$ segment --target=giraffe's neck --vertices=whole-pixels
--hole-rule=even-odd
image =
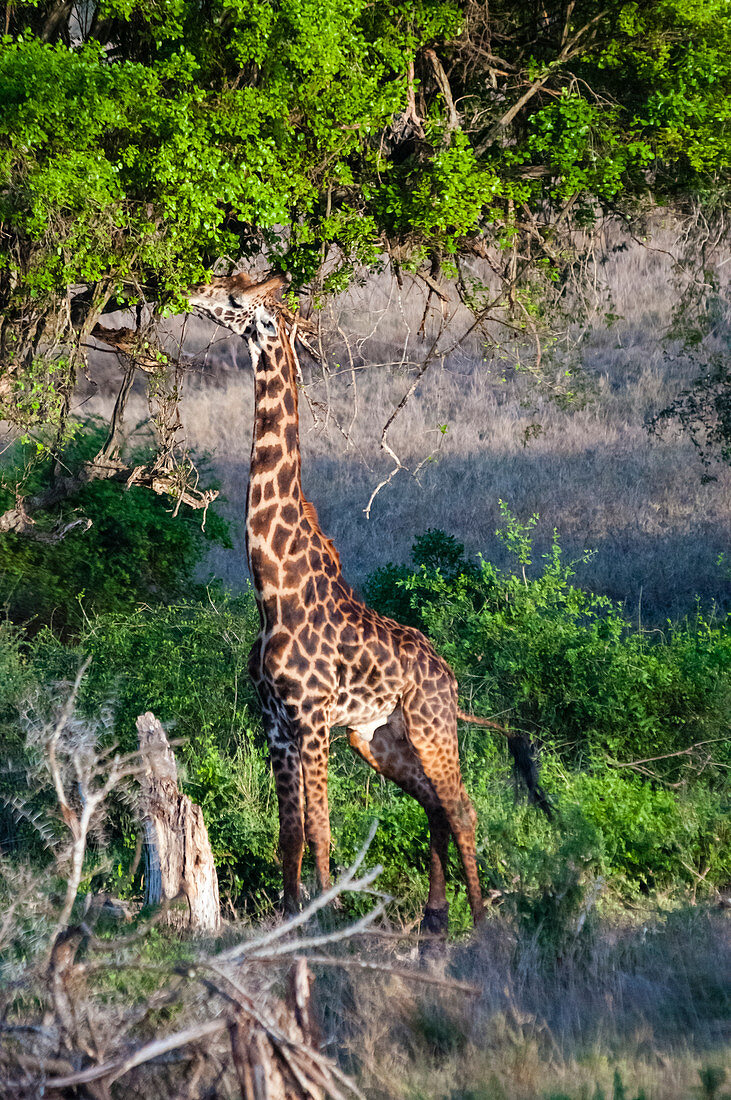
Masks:
[[[305,553],[308,533],[303,507],[295,361],[286,336],[280,328],[277,340],[264,345],[257,354],[252,355],[255,371],[255,416],[247,504],[247,551],[250,570],[256,596],[265,619],[270,621],[277,616],[281,601],[290,591],[295,597],[296,585],[292,565]]]

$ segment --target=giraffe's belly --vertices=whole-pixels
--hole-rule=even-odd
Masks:
[[[386,700],[379,700],[378,703],[370,706],[355,699],[346,703],[338,701],[338,706],[334,709],[332,724],[336,726],[343,726],[356,731],[362,740],[370,742],[377,730],[386,724],[399,706],[399,699],[395,696]]]

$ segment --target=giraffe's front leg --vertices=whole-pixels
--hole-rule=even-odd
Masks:
[[[310,718],[305,722],[300,723],[300,752],[304,782],[306,832],[307,840],[314,858],[318,882],[322,891],[330,887],[330,859],[331,837],[327,786],[328,778],[329,730],[322,716],[318,714],[315,718]]]
[[[304,805],[302,768],[298,745],[274,725],[268,731],[271,757],[279,806],[279,846],[283,869],[283,897],[285,913],[292,914],[298,910],[300,894],[300,878],[305,836],[304,827]]]

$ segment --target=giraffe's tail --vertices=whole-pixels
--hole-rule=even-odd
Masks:
[[[458,708],[457,716],[460,720],[493,729],[502,733],[507,739],[515,770],[526,786],[530,801],[538,806],[550,820],[553,815],[552,807],[548,796],[540,783],[538,764],[534,747],[526,734],[512,731],[494,721],[467,713]]]

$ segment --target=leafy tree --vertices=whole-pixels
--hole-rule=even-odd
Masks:
[[[373,5],[359,0],[161,0],[153,5],[121,0],[76,5],[59,0],[5,3],[5,34],[0,43],[0,415],[56,452],[63,446],[71,392],[88,339],[104,312],[123,306],[136,309],[137,328],[116,333],[123,366],[119,410],[136,368],[148,371],[175,401],[173,367],[146,334],[150,302],[160,309],[183,309],[186,289],[223,257],[250,259],[262,254],[317,297],[342,288],[357,267],[389,261],[399,278],[408,269],[439,294],[442,280],[453,275],[481,325],[508,304],[517,325],[538,341],[542,288],[560,285],[577,258],[577,229],[610,211],[627,213],[693,196],[718,203],[728,165],[729,24],[724,0],[628,0],[484,4],[471,0],[393,0]],[[137,472],[138,482],[165,494],[186,484],[191,505],[206,504],[191,488],[190,468],[169,431],[160,431],[164,465]],[[119,458],[119,423],[112,423],[106,445],[77,474],[83,481],[131,474]],[[33,534],[32,515],[48,504],[44,498],[26,500],[0,518],[3,529]],[[496,276],[490,287],[470,278],[461,260],[477,253]]]

